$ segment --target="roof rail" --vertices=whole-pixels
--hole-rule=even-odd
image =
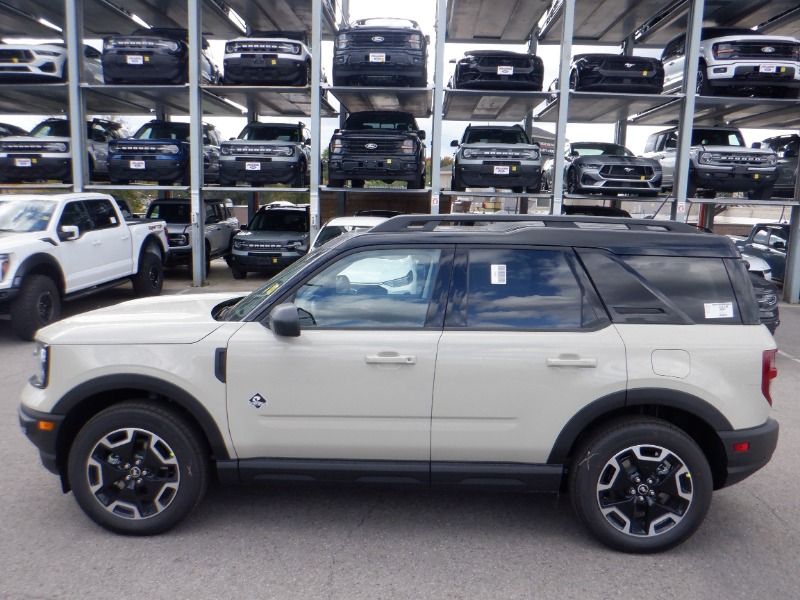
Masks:
[[[394,217],[372,228],[371,232],[394,232],[433,231],[442,226],[465,226],[501,224],[501,228],[495,227],[491,231],[517,229],[527,227],[546,227],[600,229],[625,229],[637,231],[689,233],[701,233],[696,227],[681,222],[614,217],[531,215],[452,214],[440,215],[418,214],[420,215],[402,215]]]

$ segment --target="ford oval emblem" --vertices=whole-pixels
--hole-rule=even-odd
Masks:
[[[762,47],[761,50],[762,52],[767,53],[773,53],[777,50],[773,47],[768,46],[766,47]]]
[[[385,39],[384,37],[376,35],[377,36],[372,36],[371,39],[373,42],[380,43],[384,41]]]
[[[364,147],[369,150],[374,150],[378,148],[378,145],[374,143],[366,143]]]

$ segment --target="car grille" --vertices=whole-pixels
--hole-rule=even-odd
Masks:
[[[760,166],[769,166],[769,159],[770,155],[741,154],[737,153],[712,153],[711,160],[713,164],[731,165],[732,164],[742,164]]]
[[[345,153],[397,153],[401,152],[402,142],[395,140],[384,140],[369,138],[351,139],[343,138],[343,149]],[[374,147],[366,148],[367,144]]]
[[[500,55],[494,56],[481,56],[477,64],[482,67],[512,66],[518,68],[529,68],[531,65],[531,59],[527,57],[512,57]]]
[[[726,44],[732,46],[732,52],[727,52],[718,58],[725,59],[751,59],[774,60],[779,59],[796,60],[796,55],[797,49],[800,45],[795,43],[777,42],[773,43],[768,41],[763,42],[731,42]],[[775,51],[769,52],[765,52],[762,48],[771,48]]]
[[[650,178],[653,174],[652,167],[632,165],[605,165],[600,170],[601,176],[622,179],[639,179],[643,176]]]
[[[45,145],[41,143],[17,142],[0,142],[0,147],[3,151],[26,152],[45,152]]]
[[[284,43],[261,41],[242,41],[238,42],[229,42],[228,45],[230,53],[250,52],[269,53],[278,53],[282,51],[278,48],[286,44]]]
[[[156,48],[157,40],[144,38],[140,39],[130,38],[132,39],[118,39],[114,40],[115,47],[123,49],[152,49]]]
[[[286,152],[279,152],[277,147],[269,145],[232,145],[224,147],[227,154],[240,155],[265,155],[270,156],[274,155],[281,156],[287,156]]]
[[[28,62],[33,61],[33,53],[27,50],[19,49],[0,49],[0,62],[13,62],[14,60]]]
[[[487,149],[483,150],[471,150],[472,154],[470,158],[501,159],[521,159],[530,158],[526,156],[528,151],[497,149]]]
[[[383,47],[403,47],[407,45],[408,41],[408,34],[404,33],[376,32],[355,32],[349,35],[352,37],[351,46],[368,47],[376,49]],[[384,39],[380,42],[373,41],[372,38],[377,36]]]
[[[273,252],[280,251],[283,247],[283,245],[279,243],[261,242],[246,242],[235,240],[234,243],[234,248],[242,250],[271,251]]]

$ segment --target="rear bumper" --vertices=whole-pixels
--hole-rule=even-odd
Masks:
[[[768,419],[763,425],[747,429],[717,432],[724,447],[727,461],[727,473],[723,487],[737,483],[751,475],[766,465],[771,458],[777,445],[779,433],[779,423],[773,419]],[[749,443],[749,449],[745,452],[734,452],[734,445],[744,443]]]
[[[59,474],[57,458],[57,441],[60,428],[65,416],[36,411],[20,404],[18,411],[19,423],[23,432],[39,451],[42,464],[52,473]],[[40,420],[53,424],[52,429],[46,430],[39,427]]]

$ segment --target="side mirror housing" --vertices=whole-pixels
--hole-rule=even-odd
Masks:
[[[283,337],[300,337],[300,322],[297,308],[292,304],[282,304],[271,311],[269,318],[269,327],[275,335]]]
[[[306,144],[304,145],[310,146],[312,142],[311,138],[306,138],[304,143]]]
[[[74,240],[80,237],[80,231],[78,226],[70,225],[64,225],[59,228],[58,236],[61,241],[69,241]]]
[[[424,130],[420,130],[417,132],[420,140],[425,140],[426,138],[426,133]]]

